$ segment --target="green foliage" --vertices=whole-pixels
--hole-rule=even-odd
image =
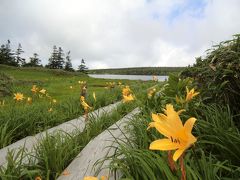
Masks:
[[[136,105],[132,103],[127,104],[123,104],[117,107],[117,109],[108,114],[103,114],[102,116],[94,118],[90,116],[89,122],[86,126],[82,133],[76,127],[76,131],[70,134],[60,132],[54,135],[47,135],[45,139],[41,143],[35,147],[36,154],[30,154],[24,151],[24,149],[19,150],[15,156],[13,152],[9,152],[8,157],[8,164],[6,168],[0,168],[0,178],[4,179],[8,178],[13,180],[18,179],[34,179],[37,175],[45,179],[56,179],[73,159],[77,156],[80,152],[87,144],[90,140],[99,134],[121,118],[136,107]]]
[[[11,84],[13,80],[13,79],[6,75],[5,73],[1,72],[0,73],[0,97],[3,97],[11,94]]]
[[[228,104],[231,110],[235,113],[239,113],[240,109],[240,100],[239,102],[240,96],[240,34],[234,35],[234,39],[222,42],[218,45],[213,46],[212,49],[209,49],[206,57],[204,58],[200,57],[196,59],[196,63],[192,67],[188,67],[187,69],[182,72],[182,77],[192,77],[196,82],[201,91],[202,96],[209,102],[217,102],[221,104]]]
[[[224,179],[238,179],[240,176],[239,152],[240,142],[240,134],[238,129],[233,120],[234,116],[229,106],[223,105],[216,105],[219,103],[206,104],[202,99],[202,94],[195,97],[189,102],[185,103],[177,103],[175,97],[176,94],[185,100],[186,92],[186,86],[190,88],[199,85],[190,79],[180,79],[178,76],[170,75],[168,83],[161,87],[155,87],[158,91],[151,97],[146,97],[141,99],[141,109],[142,113],[130,122],[128,134],[127,143],[123,143],[120,139],[118,141],[120,148],[116,149],[114,156],[105,158],[112,161],[110,167],[113,172],[117,171],[121,171],[124,179],[181,179],[181,171],[179,162],[175,162],[176,170],[172,171],[170,168],[166,151],[153,151],[149,150],[150,143],[157,139],[161,139],[164,137],[154,128],[147,130],[148,125],[152,120],[151,113],[163,113],[163,109],[167,103],[173,104],[176,110],[185,109],[186,111],[181,114],[181,119],[184,123],[189,117],[196,117],[197,121],[192,133],[197,137],[197,141],[194,146],[185,152],[184,161],[186,171],[187,179],[194,180],[201,179],[201,180]]]

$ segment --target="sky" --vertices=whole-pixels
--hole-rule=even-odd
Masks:
[[[195,57],[205,55],[205,50],[209,48],[213,45],[225,40],[231,39],[233,34],[240,33],[240,0],[21,0],[0,0],[0,44],[4,44],[10,39],[12,49],[16,49],[20,42],[25,53],[21,55],[27,59],[34,53],[38,53],[43,65],[47,64],[52,51],[53,46],[62,47],[65,52],[71,50],[71,55],[73,67],[77,68],[83,58],[90,69],[107,68],[165,66],[183,66],[192,65],[195,61]]]

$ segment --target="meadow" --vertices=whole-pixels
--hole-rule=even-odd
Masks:
[[[89,110],[88,104],[96,109],[105,105],[121,100],[122,102],[117,109],[98,117],[89,117],[87,126],[81,132],[77,129],[72,133],[61,133],[48,136],[34,148],[36,153],[25,152],[24,148],[16,152],[9,151],[7,159],[8,163],[6,167],[0,167],[0,178],[4,180],[13,179],[56,179],[62,174],[67,175],[65,169],[72,160],[87,144],[93,138],[123,117],[136,107],[140,107],[140,113],[129,122],[127,130],[129,135],[125,144],[121,139],[115,139],[119,146],[115,150],[115,154],[100,160],[110,162],[109,168],[112,173],[121,172],[121,180],[157,180],[161,179],[202,180],[227,180],[240,178],[240,125],[239,121],[240,77],[240,35],[235,35],[233,39],[219,44],[208,50],[206,56],[197,58],[194,65],[177,74],[171,74],[167,82],[160,82],[124,81],[111,83],[107,80],[92,79],[83,74],[66,74],[62,75],[58,73],[51,79],[49,74],[44,77],[33,78],[32,74],[36,71],[29,68],[31,78],[25,80],[26,75],[20,75],[27,70],[20,71],[9,68],[4,70],[4,75],[18,74],[10,88],[5,85],[10,92],[20,91],[29,96],[33,95],[30,90],[34,84],[49,91],[49,96],[57,98],[58,105],[50,103],[48,97],[42,96],[33,97],[32,105],[25,102],[27,101],[15,102],[12,94],[3,99],[7,102],[1,108],[1,135],[3,147],[27,135],[33,134],[80,115],[88,114]],[[79,86],[78,81],[87,81],[89,90],[84,103],[79,100]],[[83,180],[97,180],[97,177],[87,177]],[[96,100],[91,93],[96,92]],[[53,71],[44,72],[52,75]],[[53,112],[47,111],[52,106]],[[34,109],[34,99],[37,101]],[[5,125],[10,128],[5,130]],[[106,173],[107,177],[112,175]]]
[[[88,103],[95,109],[102,107],[115,102],[121,100],[121,88],[118,81],[111,81],[111,83],[116,83],[110,88],[110,81],[102,79],[97,79],[91,78],[84,74],[66,72],[59,70],[48,70],[40,68],[16,68],[1,65],[0,67],[1,73],[8,77],[8,81],[5,85],[3,79],[2,83],[6,89],[6,95],[0,99],[1,104],[0,109],[0,131],[1,129],[0,147],[2,148],[27,136],[32,135],[55,126],[84,114],[84,108],[81,108],[80,97],[81,89],[83,81],[87,83],[87,93],[86,98]],[[141,86],[150,85],[153,83],[145,83],[138,81],[133,81],[123,80],[120,85],[132,85],[132,88],[138,88]],[[15,93],[22,93],[24,97],[24,100],[17,101],[13,98]],[[32,92],[31,90],[34,85],[38,88],[38,92]],[[43,93],[40,92],[43,89],[47,91]],[[94,93],[97,100],[94,99],[93,94]]]

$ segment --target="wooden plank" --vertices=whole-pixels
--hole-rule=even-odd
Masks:
[[[28,152],[33,152],[34,150],[34,146],[36,146],[37,145],[39,141],[46,137],[46,134],[52,134],[56,133],[60,131],[64,131],[68,133],[70,133],[78,128],[80,132],[84,130],[85,125],[85,121],[83,116],[80,117],[69,121],[68,121],[62,124],[37,134],[34,136],[28,136],[10,145],[5,147],[0,150],[0,166],[5,166],[7,165],[7,161],[6,156],[7,158],[8,151],[17,151],[20,149],[24,148]],[[101,116],[102,114],[110,112],[118,106],[121,102],[116,102],[118,103],[111,104],[107,106],[98,109],[90,113],[89,116],[96,117]]]
[[[109,178],[109,180],[114,180],[113,175],[109,174],[109,169],[103,168],[108,166],[110,162],[105,160],[103,164],[98,164],[94,165],[97,161],[102,159],[105,157],[110,156],[114,154],[115,148],[113,148],[118,146],[119,145],[115,142],[115,138],[121,139],[122,140],[126,140],[125,135],[126,137],[126,129],[125,127],[127,124],[133,117],[134,116],[140,112],[138,108],[137,108],[116,123],[96,137],[97,138],[92,139],[87,145],[72,162],[66,169],[66,170],[70,174],[66,176],[62,175],[57,179],[60,180],[81,180],[86,176],[96,176],[96,172],[98,176],[99,177],[103,175],[107,175]],[[119,172],[117,176],[120,176]],[[124,132],[124,136],[123,134],[122,132]]]

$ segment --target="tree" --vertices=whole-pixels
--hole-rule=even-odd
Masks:
[[[63,51],[61,47],[58,48],[57,61],[57,69],[63,69],[64,63],[64,55]]]
[[[17,66],[17,64],[15,60],[13,55],[15,54],[11,51],[10,44],[10,40],[8,40],[6,44],[1,45],[0,50],[0,64],[4,64],[8,65]]]
[[[40,56],[36,53],[34,53],[32,58],[31,56],[30,58],[30,62],[25,64],[24,66],[27,67],[37,67],[42,66],[40,64],[41,60],[37,57]]]
[[[20,43],[19,42],[18,47],[15,54],[16,54],[16,61],[19,67],[20,66],[24,66],[22,65],[26,64],[25,59],[20,57],[21,54],[25,52],[22,50],[22,47]]]
[[[70,51],[68,51],[66,57],[65,70],[68,71],[74,71],[74,69],[72,67],[71,59],[70,55]]]
[[[50,58],[49,57],[49,62],[48,67],[51,69],[57,69],[57,65],[58,51],[56,45],[53,46],[53,51]]]
[[[63,58],[64,54],[62,48],[60,47],[57,49],[56,45],[53,46],[53,51],[50,58],[49,57],[49,62],[48,67],[51,69],[63,69],[64,61],[64,56]]]
[[[84,59],[83,60],[82,58],[81,63],[78,68],[78,69],[80,72],[84,72],[89,68],[86,67]]]

